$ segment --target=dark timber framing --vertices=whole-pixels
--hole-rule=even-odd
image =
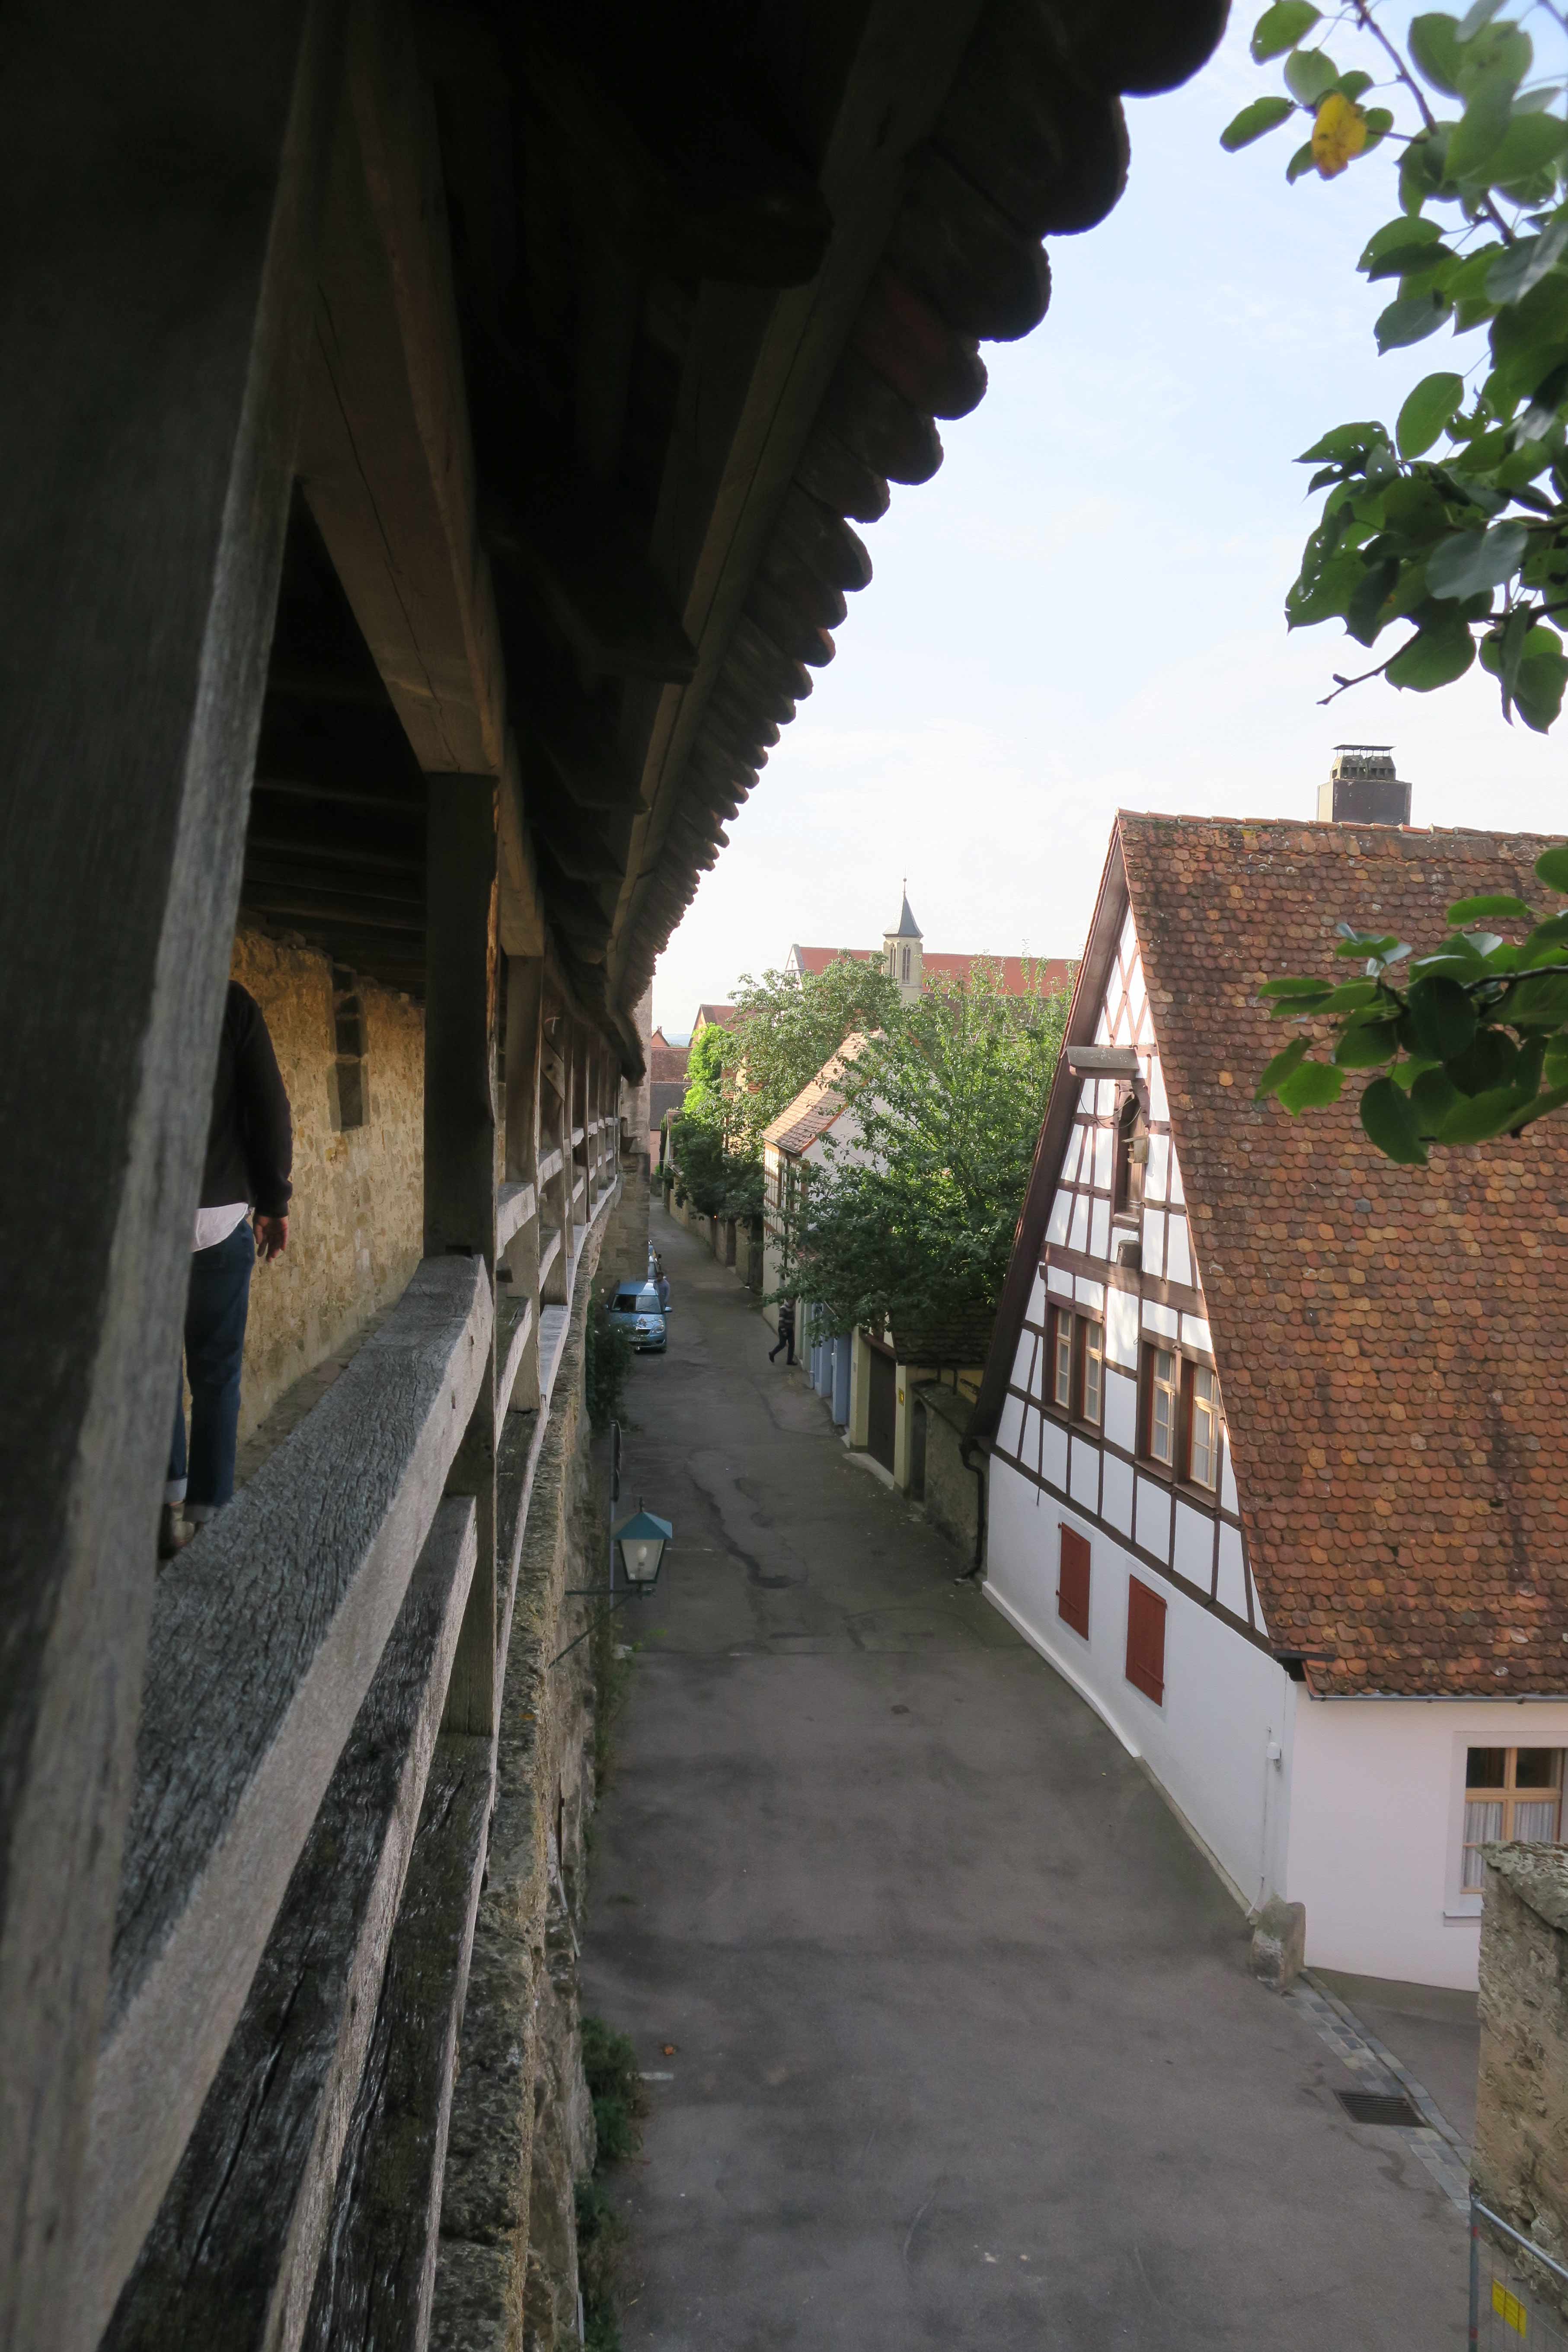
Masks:
[[[979,343],[1029,331],[1049,294],[1042,237],[1092,226],[1117,199],[1127,160],[1120,93],[1173,87],[1213,48],[1223,0],[809,0],[788,11],[319,0],[158,15],[20,0],[7,20],[3,427],[9,470],[0,532],[3,1316],[0,1410],[0,2352],[178,2342],[198,2305],[232,2342],[331,2342],[369,2273],[383,2280],[377,2342],[421,2347],[432,2329],[433,2231],[524,1517],[561,1345],[619,1181],[618,1079],[642,1075],[633,1008],[871,568],[857,530],[941,462],[937,420],[965,415],[984,390]],[[238,911],[425,1003],[426,1256],[388,1323],[229,1511],[155,1584],[151,1559],[226,960]],[[249,2050],[273,2052],[279,2209],[258,2217],[237,2194],[193,2238],[189,2194]],[[364,1760],[361,1707],[404,1727],[353,1883],[310,1906],[332,1820]],[[312,1916],[338,1924],[315,2059],[258,2011]],[[411,2235],[382,2262],[386,2183],[409,2168]],[[315,2267],[325,2205],[345,2268]],[[414,2105],[394,2116],[363,2087],[383,2079]]]

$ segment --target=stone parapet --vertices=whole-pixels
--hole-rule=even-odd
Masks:
[[[1479,2011],[1481,2032],[1474,2177],[1480,2198],[1563,2267],[1568,2267],[1568,1850],[1555,1845],[1516,1843],[1487,1847],[1485,1896],[1480,1945]],[[1533,2266],[1532,2284],[1568,2317],[1568,2290],[1542,2266]]]

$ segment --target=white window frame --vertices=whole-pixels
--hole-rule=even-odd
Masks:
[[[1484,1907],[1482,1892],[1463,1887],[1463,1872],[1468,1750],[1479,1747],[1560,1748],[1564,1754],[1564,1819],[1559,1828],[1568,1827],[1568,1733],[1555,1732],[1535,1737],[1527,1736],[1531,1708],[1510,1710],[1510,1737],[1499,1737],[1487,1727],[1453,1734],[1443,1916],[1451,1921],[1479,1919]]]

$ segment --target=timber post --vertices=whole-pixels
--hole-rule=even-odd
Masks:
[[[539,1181],[543,997],[543,959],[533,957],[507,958],[507,1007],[505,1108],[506,1174],[509,1182],[524,1186],[532,1203],[504,1253],[515,1298],[529,1314],[530,1328],[510,1397],[501,1400],[501,1410],[537,1411],[540,1402],[539,1312],[542,1202]]]
[[[426,1256],[458,1254],[481,1259],[493,1285],[496,1266],[496,1049],[498,1026],[497,788],[492,777],[441,773],[427,778],[427,918],[424,1158]],[[478,1556],[447,1700],[445,1730],[493,1734],[497,1694],[495,1513],[497,1391],[496,1331],[492,1321],[489,1366],[447,1484],[447,1495],[472,1495],[477,1504]]]
[[[334,0],[169,14],[152,44],[135,16],[92,0],[75,12],[24,6],[7,28],[14,100],[0,173],[11,251],[0,310],[7,362],[0,406],[9,477],[0,525],[5,685],[0,696],[0,761],[7,799],[0,903],[5,945],[0,1097],[8,1143],[0,1192],[6,1352],[0,1384],[0,1482],[7,1497],[0,1579],[0,2345],[14,2352],[67,2343],[88,2115],[106,1993],[191,1246],[303,379],[317,225],[339,71]]]

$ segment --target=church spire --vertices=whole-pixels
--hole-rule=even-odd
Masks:
[[[903,881],[900,920],[896,931],[886,936],[901,939],[920,939],[923,937],[910,909],[907,894],[907,877]]]

